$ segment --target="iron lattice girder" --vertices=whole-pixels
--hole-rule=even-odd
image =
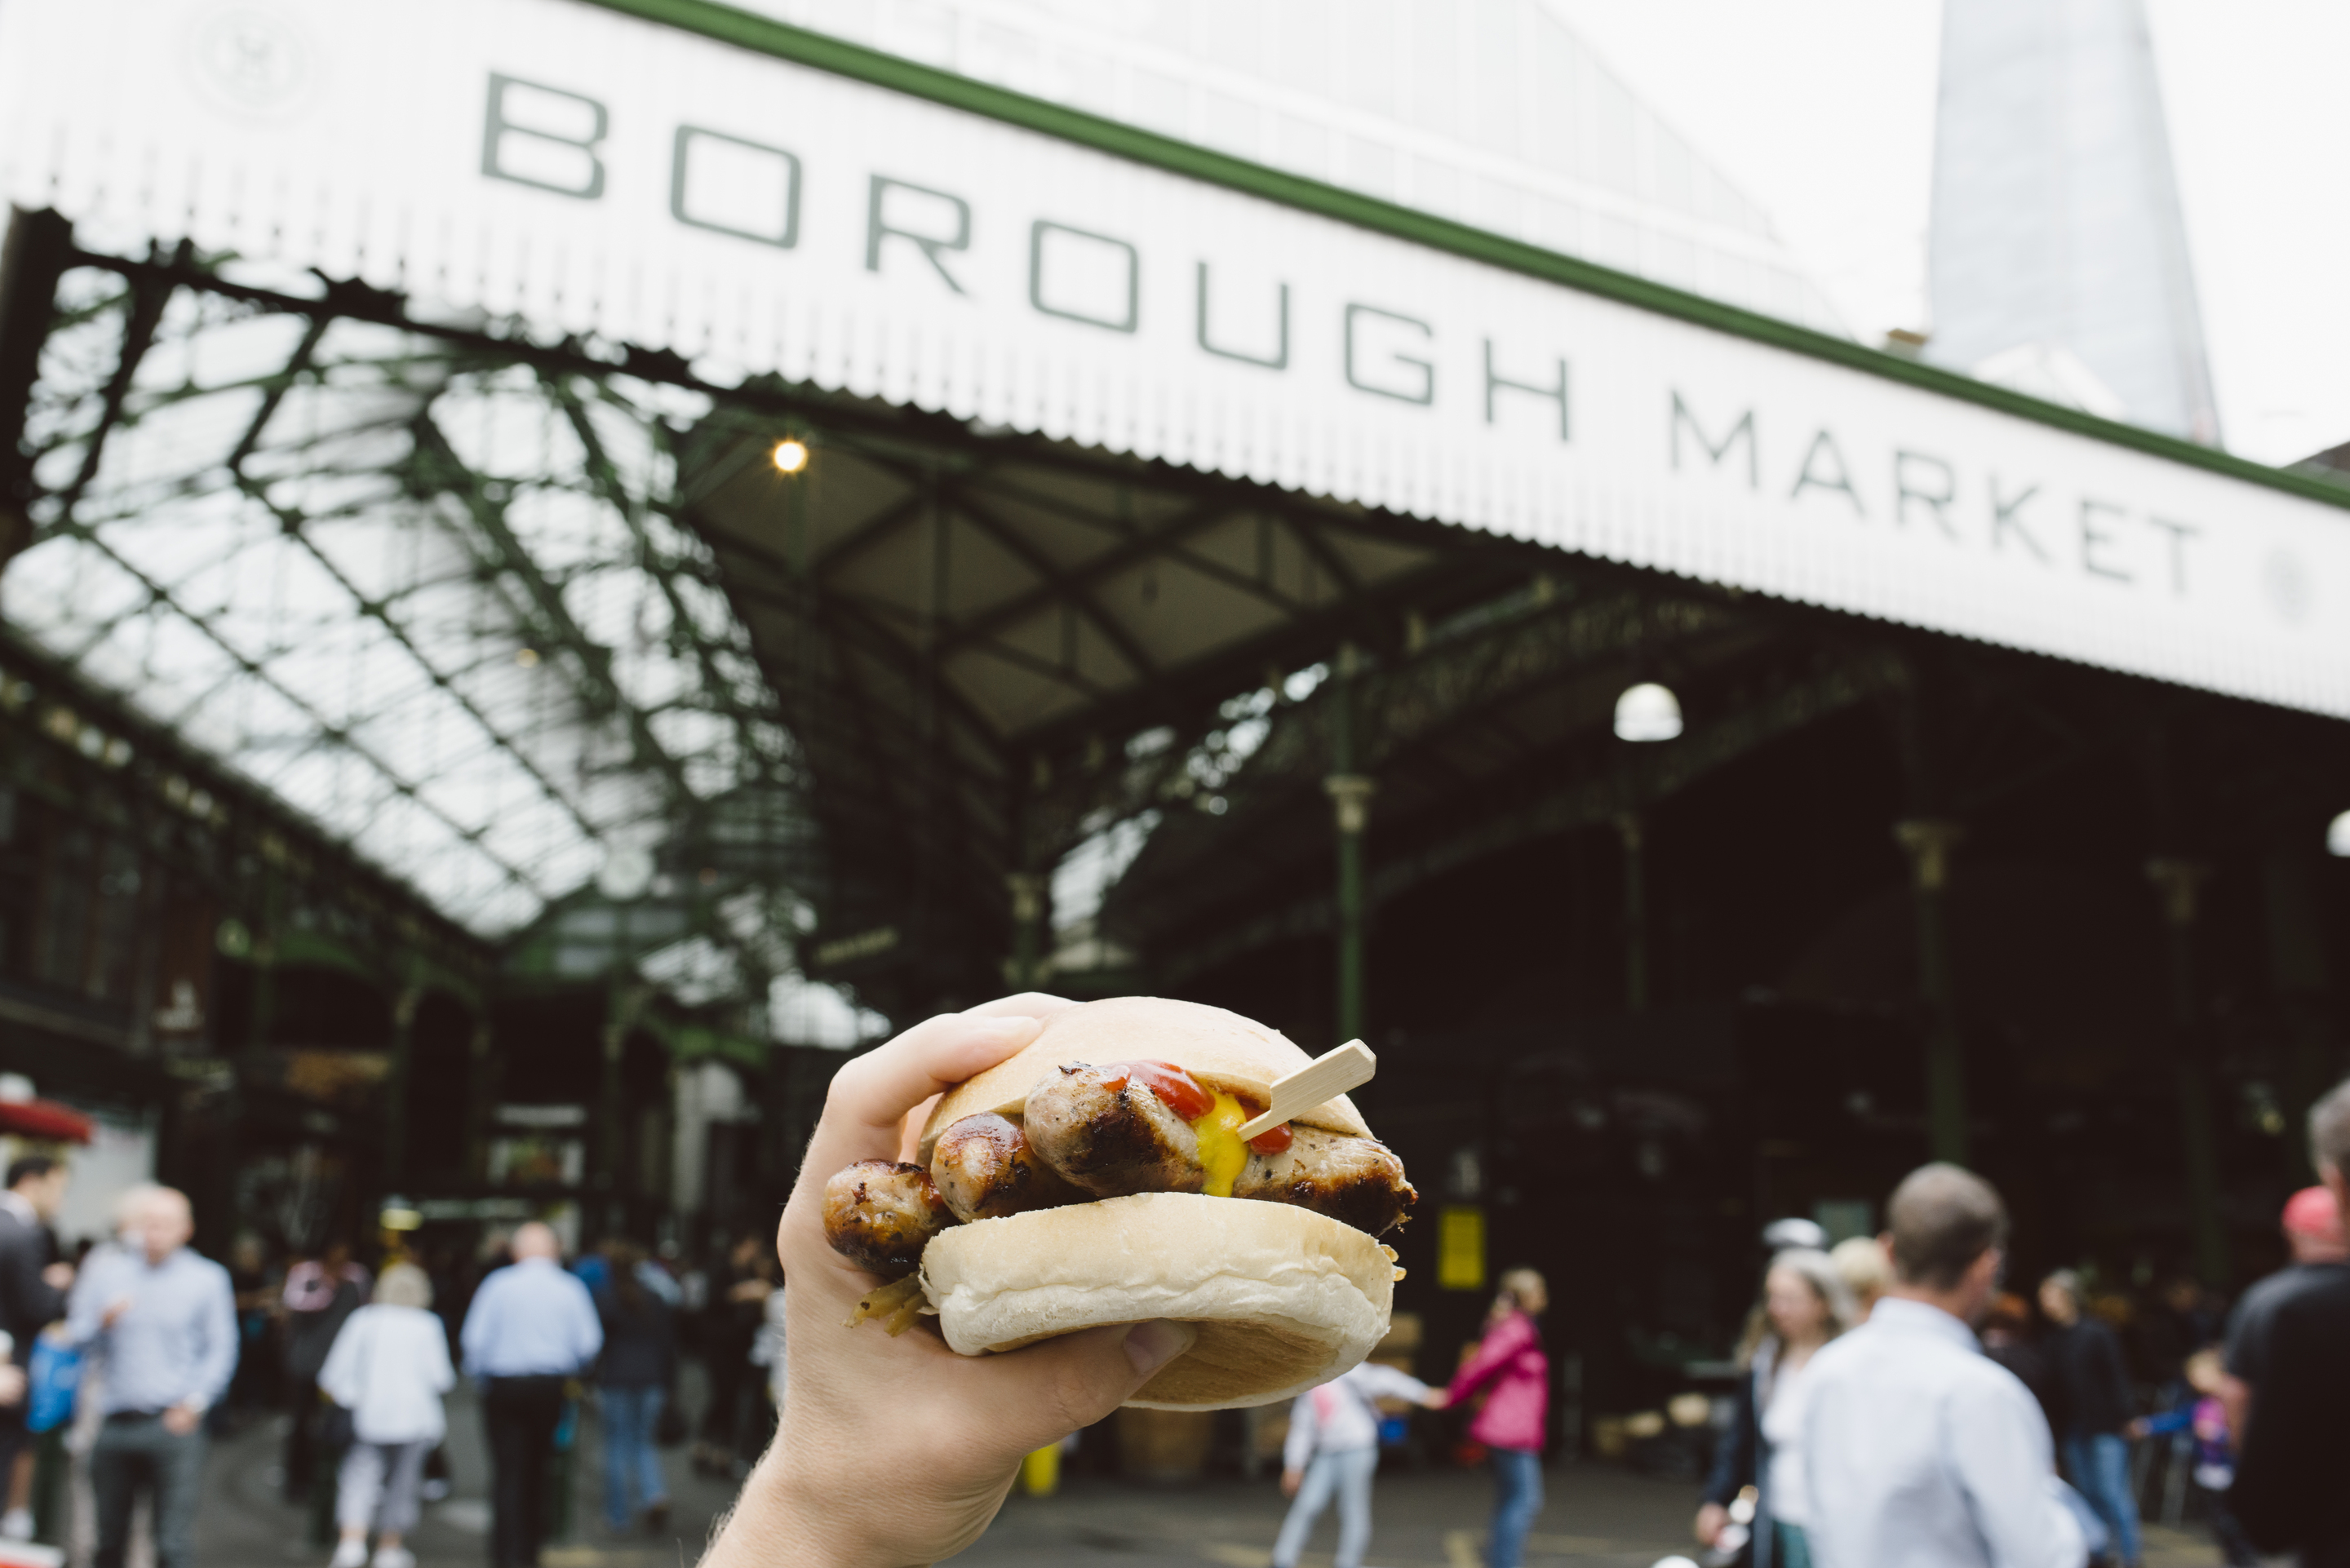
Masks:
[[[1904,685],[1907,669],[1893,655],[1877,652],[1790,685],[1751,705],[1719,718],[1679,742],[1591,766],[1523,806],[1490,816],[1409,850],[1380,854],[1366,884],[1366,905],[1371,909],[1444,873],[1534,839],[1608,823],[1622,813],[1640,811],[1773,741]],[[1335,926],[1336,900],[1326,893],[1305,898],[1179,948],[1164,946],[1153,954],[1155,974],[1170,984],[1267,943],[1324,934]]]
[[[717,716],[732,727],[733,768],[790,787],[795,776],[780,709],[756,680],[746,640],[713,649],[679,585],[707,600],[714,566],[702,550],[657,547],[645,515],[674,502],[624,476],[600,442],[581,395],[547,377],[594,376],[596,400],[639,424],[646,449],[665,451],[667,415],[614,394],[615,367],[585,353],[546,355],[480,331],[442,330],[409,319],[391,297],[331,285],[313,299],[221,278],[183,250],[139,261],[68,252],[67,278],[111,272],[125,285],[99,299],[79,282],[51,320],[85,328],[114,318],[112,351],[40,389],[47,452],[70,462],[42,506],[48,537],[78,540],[141,589],[138,601],[79,628],[61,651],[75,661],[140,617],[162,611],[216,649],[221,681],[260,680],[326,756],[349,758],[521,886],[533,885],[530,867],[494,852],[494,818],[463,822],[445,814],[364,737],[390,710],[360,704],[329,714],[278,679],[274,665],[307,651],[275,637],[256,646],[227,637],[203,604],[182,603],[171,576],[141,568],[134,537],[116,535],[139,516],[90,519],[85,503],[109,483],[109,454],[117,433],[209,398],[246,397],[253,404],[167,495],[173,504],[220,487],[271,519],[280,548],[295,548],[414,670],[413,679],[477,725],[484,747],[447,753],[460,766],[494,752],[588,843],[610,825],[581,815],[593,778],[550,774],[546,742],[564,724],[620,724],[627,753],[592,765],[634,769],[660,780],[658,818],[687,826],[708,811],[711,783],[688,790],[684,763],[654,732],[657,717],[670,706]],[[521,361],[539,367],[538,392],[578,442],[577,473],[544,475],[538,488],[591,497],[620,518],[632,543],[622,556],[667,602],[669,635],[701,674],[658,710],[627,698],[614,671],[613,649],[581,624],[565,601],[567,577],[550,574],[506,520],[507,506],[531,482],[490,481],[460,455],[433,417],[451,388],[485,385]],[[380,466],[387,488],[353,498],[342,453],[304,454],[307,430],[281,426],[292,393],[317,400],[370,367],[367,352],[390,356],[374,383],[407,395],[405,455]],[[355,579],[316,531],[322,523],[347,529],[403,493],[470,551],[464,574],[384,589]],[[172,333],[179,363],[203,334],[275,317],[300,322],[283,358],[227,380],[161,382],[140,371],[160,330]],[[470,583],[503,596],[515,632],[504,649],[454,646],[411,601]],[[482,682],[512,667],[514,643],[547,652],[554,670],[568,670],[564,700],[493,713],[477,700]],[[321,347],[344,321],[399,329],[402,336],[322,362]],[[382,435],[390,416],[376,409],[370,424],[335,427],[328,440]],[[321,508],[296,492],[315,475],[342,489]],[[297,766],[290,735],[270,739],[272,767]],[[222,688],[201,684],[182,716],[200,715]],[[419,340],[439,344],[427,376],[412,376]],[[228,312],[176,307],[181,298],[227,302]],[[430,648],[418,639],[428,628],[443,639]]]

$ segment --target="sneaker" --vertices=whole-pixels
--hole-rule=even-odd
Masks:
[[[35,1528],[34,1517],[28,1509],[9,1509],[4,1515],[0,1515],[0,1539],[27,1542],[33,1539]]]
[[[369,1563],[369,1568],[415,1568],[416,1560],[413,1554],[403,1546],[396,1547],[386,1546],[377,1550]]]
[[[368,1551],[364,1539],[340,1541],[330,1562],[329,1568],[365,1568],[368,1559]]]

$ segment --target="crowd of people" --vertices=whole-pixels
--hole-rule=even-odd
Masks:
[[[1718,1450],[1694,1532],[1721,1560],[1766,1568],[1877,1568],[1888,1564],[2075,1568],[2085,1562],[2137,1566],[2145,1556],[2133,1444],[2159,1440],[2179,1466],[2225,1563],[2257,1564],[2261,1552],[2295,1552],[2305,1568],[2350,1564],[2350,1526],[2331,1487],[2350,1450],[2338,1414],[2350,1393],[2350,1272],[2343,1222],[2350,1155],[2350,1084],[2312,1111],[2310,1147],[2324,1184],[2295,1193],[2281,1217],[2292,1263],[2257,1284],[2224,1316],[2192,1280],[2173,1282],[2159,1311],[2136,1319],[2126,1298],[2097,1295],[2079,1272],[2058,1269],[2038,1281],[2032,1301],[2002,1290],[2007,1223],[2000,1196],[1981,1178],[1948,1165],[1916,1171],[1892,1196],[1886,1237],[1826,1252],[1798,1247],[1773,1255],[1746,1345],[1735,1415]]]
[[[186,1568],[208,1438],[239,1408],[286,1412],[285,1483],[293,1495],[332,1483],[335,1568],[413,1568],[408,1542],[449,1428],[444,1399],[464,1376],[478,1389],[491,1474],[490,1558],[496,1568],[536,1563],[548,1526],[550,1464],[584,1404],[599,1415],[606,1526],[616,1532],[664,1524],[671,1495],[660,1449],[685,1439],[677,1371],[687,1341],[706,1358],[710,1393],[692,1460],[745,1483],[705,1562],[715,1568],[790,1560],[889,1563],[951,1556],[987,1526],[1023,1457],[1111,1412],[1194,1338],[1190,1324],[1155,1322],[1070,1335],[1008,1355],[964,1359],[931,1338],[807,1333],[841,1319],[860,1286],[827,1248],[811,1191],[795,1193],[777,1241],[748,1237],[708,1269],[681,1268],[616,1239],[567,1268],[554,1231],[525,1223],[476,1262],[390,1251],[375,1273],[334,1244],[271,1270],[241,1246],[233,1271],[195,1252],[188,1199],[150,1185],[123,1199],[116,1236],[68,1262],[47,1234],[70,1172],[32,1157],[12,1165],[0,1198],[0,1538],[30,1535],[23,1457],[30,1412],[65,1387],[93,1502],[96,1568],[122,1568],[138,1500],[149,1498],[157,1568]],[[2185,1473],[2226,1562],[2291,1551],[2305,1568],[2350,1568],[2350,1520],[2334,1490],[2350,1451],[2350,1262],[2342,1218],[2350,1203],[2350,1083],[2312,1110],[2311,1152],[2324,1184],[2295,1195],[2282,1218],[2293,1262],[2222,1314],[2187,1282],[2136,1321],[2085,1274],[2064,1269],[2006,1290],[2008,1215],[1989,1182],[1950,1164],[1922,1167],[1891,1194],[1883,1237],[1775,1251],[1741,1354],[1743,1374],[1694,1530],[1715,1561],[1773,1568],[2063,1568],[2143,1560],[2134,1444],[2158,1443]],[[1539,1324],[1548,1296],[1539,1274],[1513,1270],[1446,1387],[1368,1364],[1299,1397],[1291,1410],[1282,1485],[1293,1501],[1271,1561],[1295,1568],[1320,1514],[1339,1505],[1338,1568],[1358,1568],[1369,1542],[1383,1401],[1476,1407],[1467,1429],[1492,1467],[1490,1568],[1517,1568],[1541,1503],[1550,1374]],[[935,1087],[1026,1043],[1015,1012],[936,1019],[843,1068],[807,1160],[825,1170],[894,1142],[898,1121]],[[858,1456],[916,1433],[922,1450],[881,1492],[860,1482]]]
[[[490,1466],[492,1563],[535,1564],[548,1530],[551,1459],[583,1403],[598,1416],[605,1526],[615,1534],[665,1526],[671,1493],[660,1449],[685,1438],[677,1394],[681,1347],[700,1347],[710,1389],[692,1462],[739,1479],[768,1440],[783,1378],[781,1289],[771,1242],[746,1236],[710,1269],[681,1268],[616,1239],[566,1269],[555,1231],[536,1221],[490,1240],[477,1259],[389,1248],[374,1272],[340,1240],[296,1254],[274,1270],[254,1238],[240,1238],[225,1268],[192,1249],[192,1212],[183,1194],[158,1186],[135,1187],[118,1202],[114,1238],[65,1260],[49,1228],[71,1180],[68,1167],[47,1157],[25,1157],[7,1169],[0,1224],[0,1541],[33,1537],[31,1427],[71,1426],[68,1444],[86,1479],[91,1563],[116,1568],[128,1560],[139,1500],[149,1499],[153,1561],[161,1568],[190,1564],[208,1440],[247,1419],[283,1416],[282,1484],[288,1502],[332,1505],[335,1568],[413,1568],[407,1540],[433,1489],[448,1490],[446,1397],[464,1374],[479,1391]],[[38,1412],[34,1375],[42,1376],[68,1408]]]

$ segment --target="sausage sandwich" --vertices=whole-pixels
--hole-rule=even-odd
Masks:
[[[1402,1222],[1416,1197],[1400,1164],[1343,1095],[1244,1143],[1237,1130],[1268,1106],[1272,1083],[1306,1064],[1307,1054],[1276,1032],[1220,1009],[1155,998],[1121,998],[1080,1005],[1055,1016],[1028,1048],[941,1096],[923,1128],[918,1162],[860,1160],[830,1177],[824,1204],[827,1241],[843,1255],[891,1282],[868,1295],[851,1322],[879,1315],[894,1333],[933,1313],[950,1347],[966,1355],[998,1352],[1091,1327],[1168,1317],[1197,1325],[1196,1345],[1161,1369],[1130,1403],[1161,1408],[1217,1408],[1272,1403],[1327,1380],[1358,1363],[1388,1331],[1396,1254],[1376,1238]]]

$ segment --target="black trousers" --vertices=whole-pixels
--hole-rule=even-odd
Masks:
[[[158,1416],[109,1416],[99,1429],[88,1460],[95,1506],[98,1538],[93,1561],[96,1568],[124,1568],[137,1491],[152,1490],[153,1524],[158,1568],[189,1568],[193,1560],[192,1537],[207,1443],[201,1428],[183,1436],[171,1433]]]
[[[546,1529],[548,1465],[565,1400],[565,1379],[556,1376],[489,1378],[484,1402],[485,1428],[493,1468],[491,1558],[494,1568],[536,1568]]]

